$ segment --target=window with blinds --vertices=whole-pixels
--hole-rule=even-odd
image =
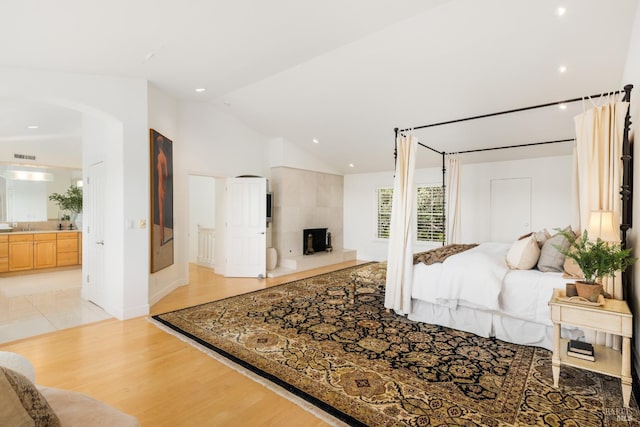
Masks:
[[[443,187],[439,186],[422,186],[417,188],[417,240],[429,242],[443,242],[445,237],[444,222],[444,210]]]
[[[428,242],[443,242],[445,233],[444,230],[444,212],[443,189],[441,186],[419,186],[417,189],[417,240]],[[389,238],[389,230],[390,226],[393,192],[393,188],[379,188],[377,191],[377,238]]]
[[[389,238],[389,233],[391,216],[392,206],[393,188],[379,188],[377,191],[377,238]]]

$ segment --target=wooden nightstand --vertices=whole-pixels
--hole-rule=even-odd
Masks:
[[[628,408],[632,386],[632,380],[630,370],[630,351],[632,332],[632,315],[626,302],[620,300],[606,299],[604,306],[591,306],[568,302],[558,299],[564,295],[564,290],[556,289],[549,303],[553,325],[553,346],[552,367],[554,386],[558,386],[561,365],[567,365],[620,378],[621,383],[624,406]],[[609,333],[622,336],[622,352],[604,346],[594,345],[595,362],[587,361],[567,356],[567,340],[560,337],[560,331],[563,324]]]

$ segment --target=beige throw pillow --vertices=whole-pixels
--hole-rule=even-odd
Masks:
[[[5,367],[0,367],[0,425],[5,426],[22,426],[61,427],[60,421],[46,400],[32,383],[23,375]]]
[[[510,269],[527,270],[532,268],[537,264],[540,251],[535,236],[531,235],[531,236],[515,241],[512,245],[507,254],[507,264]]]

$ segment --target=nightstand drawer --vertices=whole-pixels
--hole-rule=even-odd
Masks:
[[[618,315],[614,313],[580,310],[564,307],[561,310],[560,322],[587,328],[620,335],[623,333],[622,318]]]

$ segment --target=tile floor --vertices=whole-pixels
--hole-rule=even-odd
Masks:
[[[8,342],[53,331],[107,319],[111,317],[99,307],[87,301],[81,299],[82,269],[67,270],[28,274],[9,277],[0,277],[0,343]]]

